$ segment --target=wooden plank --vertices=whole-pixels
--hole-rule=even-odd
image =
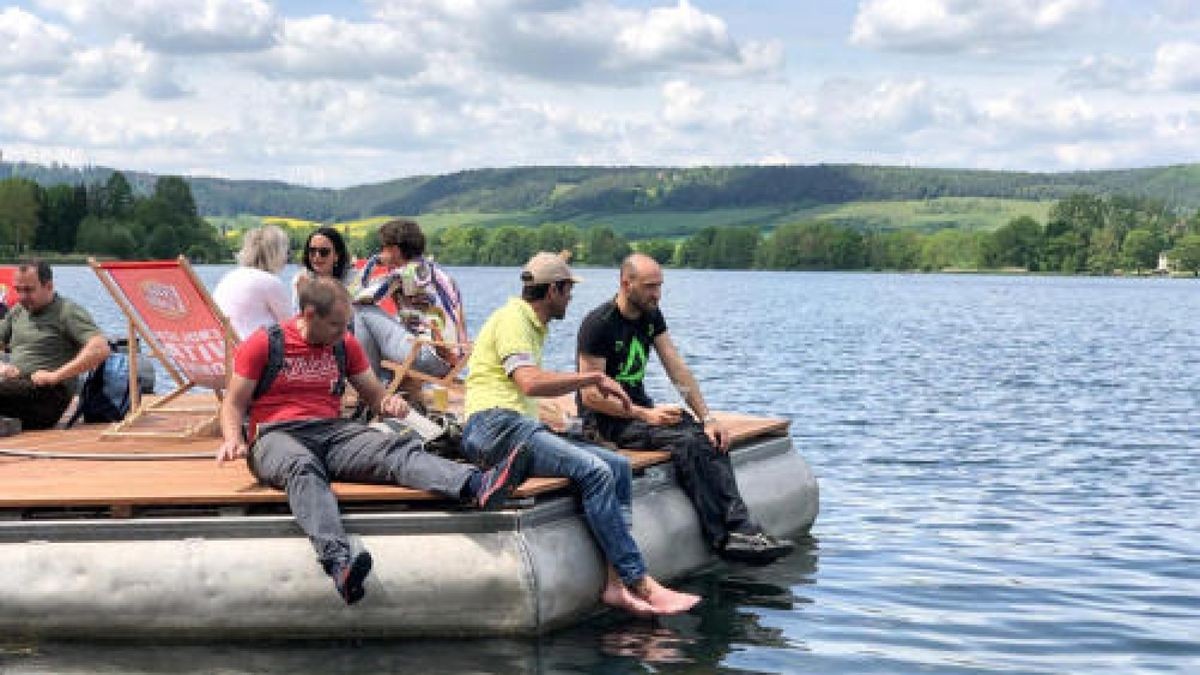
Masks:
[[[129,513],[129,506],[223,506],[287,502],[282,491],[258,485],[242,461],[218,467],[211,458],[220,440],[213,438],[178,440],[155,440],[130,437],[99,442],[99,435],[108,425],[81,425],[73,429],[28,432],[0,439],[0,449],[87,454],[115,453],[125,455],[153,454],[200,455],[200,459],[125,461],[78,459],[37,459],[0,455],[0,508],[107,507],[118,513]],[[440,495],[398,486],[334,483],[333,490],[340,500],[347,502],[444,501]],[[736,444],[761,436],[787,434],[787,420],[720,413]],[[569,488],[569,482],[564,478],[530,478],[514,494],[520,499]],[[623,451],[637,471],[670,460],[669,452]]]

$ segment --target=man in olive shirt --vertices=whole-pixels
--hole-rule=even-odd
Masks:
[[[20,300],[0,321],[0,346],[11,350],[10,362],[0,364],[0,416],[18,418],[23,429],[43,429],[52,427],[66,410],[76,390],[77,376],[99,366],[110,354],[108,342],[84,308],[54,292],[52,270],[45,261],[35,260],[19,264],[13,286]]]

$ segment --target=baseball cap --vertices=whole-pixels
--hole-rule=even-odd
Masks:
[[[573,274],[566,261],[561,255],[548,252],[539,252],[532,257],[522,269],[521,278],[524,285],[531,286],[554,283],[559,281],[568,280],[574,283],[579,283],[584,281]]]

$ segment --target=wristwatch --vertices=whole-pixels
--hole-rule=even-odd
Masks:
[[[708,414],[701,419],[705,425],[712,423],[716,423],[717,419],[712,414]]]

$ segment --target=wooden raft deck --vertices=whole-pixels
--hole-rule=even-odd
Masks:
[[[27,432],[0,440],[0,450],[85,454],[206,454],[204,459],[171,459],[134,461],[32,458],[0,454],[0,510],[95,508],[107,509],[111,517],[130,517],[138,507],[243,507],[259,504],[287,504],[284,492],[258,484],[242,460],[219,467],[211,457],[220,441],[216,437],[186,441],[130,438],[100,441],[99,434],[109,425],[86,425],[74,429]],[[341,502],[351,504],[447,501],[443,497],[426,491],[396,486],[336,483],[332,487]],[[763,436],[785,435],[788,425],[786,420],[717,412],[732,432],[735,445]],[[529,478],[513,495],[517,499],[531,498],[568,487],[568,481],[562,478]],[[670,460],[668,452],[621,451],[632,460],[635,471]]]

